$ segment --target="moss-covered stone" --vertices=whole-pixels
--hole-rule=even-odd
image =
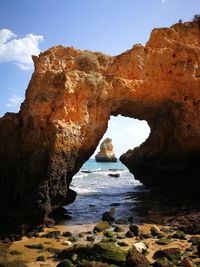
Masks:
[[[76,236],[71,236],[67,239],[72,242],[77,242],[79,238]]]
[[[123,227],[119,226],[117,226],[114,228],[114,232],[124,232],[125,231]]]
[[[118,240],[114,237],[106,237],[102,239],[102,242],[115,242]]]
[[[121,266],[125,262],[126,256],[126,252],[117,247],[113,242],[103,243],[104,242],[100,242],[96,244],[95,243],[93,250],[94,255],[99,256],[102,260],[104,262],[110,263],[117,264]]]
[[[65,259],[67,258],[70,259],[74,253],[77,254],[77,262],[81,262],[84,260],[102,262],[110,264],[115,264],[119,266],[123,266],[123,264],[125,261],[127,253],[115,245],[114,242],[100,242],[93,245],[86,245],[88,246],[78,245],[73,247],[62,251],[62,252],[58,254],[58,258]]]
[[[91,242],[95,241],[95,236],[93,235],[89,235],[91,236],[87,236],[87,241],[93,241]]]
[[[165,258],[161,258],[156,261],[153,263],[153,267],[171,267],[172,265],[168,259],[164,257]]]
[[[75,252],[70,259],[72,262],[76,262],[77,258],[78,260],[78,256]]]
[[[118,239],[125,239],[127,237],[123,234],[119,234],[115,237]]]
[[[85,234],[81,232],[81,233],[78,234],[79,238],[81,238],[85,236]]]
[[[61,232],[59,231],[50,231],[50,232],[43,234],[42,237],[49,238],[58,238],[60,236]]]
[[[180,240],[185,240],[186,238],[186,236],[184,232],[182,231],[178,231],[172,235],[173,238],[182,239]]]
[[[58,254],[57,252],[57,257],[60,259],[71,259],[74,254],[77,254],[77,259],[78,261],[85,260],[89,260],[90,258],[88,253],[90,252],[93,247],[94,246],[90,244],[88,245],[75,244],[73,247],[70,247],[61,251]]]
[[[106,237],[113,237],[113,232],[109,231],[105,231],[104,234]]]
[[[109,228],[109,223],[106,221],[100,221],[96,226],[95,224],[94,231],[100,232],[104,232],[103,231]]]
[[[10,252],[10,255],[22,255],[22,252],[17,250],[14,250]]]
[[[156,244],[161,245],[167,245],[171,243],[172,242],[171,239],[163,238],[158,240],[157,239]]]
[[[36,261],[40,261],[45,262],[46,261],[46,257],[43,255],[37,257]]]
[[[69,231],[65,231],[67,232],[63,232],[62,236],[67,237],[71,237],[73,234]]]
[[[181,260],[181,256],[180,249],[176,248],[167,248],[169,249],[159,250],[155,252],[153,257],[155,258],[153,259],[157,259],[166,257],[167,259],[175,264],[180,260]]]
[[[25,245],[26,248],[33,249],[43,249],[43,247],[44,249],[43,244],[39,243],[37,244],[35,244]]]
[[[56,266],[59,267],[73,267],[74,266],[72,262],[68,259],[66,259],[62,261]]]

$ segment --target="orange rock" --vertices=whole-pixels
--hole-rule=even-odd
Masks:
[[[174,25],[170,28],[154,29],[146,46],[136,45],[131,49],[115,57],[110,57],[98,52],[84,51],[56,46],[34,58],[35,69],[28,87],[25,100],[18,114],[6,114],[0,121],[0,183],[1,187],[0,202],[0,232],[23,232],[47,218],[49,214],[60,206],[69,203],[76,198],[69,186],[73,176],[93,153],[106,130],[110,115],[120,115],[146,120],[151,128],[150,136],[140,147],[129,151],[120,158],[126,164],[135,177],[146,185],[163,187],[174,185],[187,185],[188,191],[192,186],[199,189],[199,183],[200,135],[200,31],[197,23],[186,22]]]
[[[188,259],[186,258],[184,258],[181,262],[181,266],[186,267],[195,267],[195,264]]]

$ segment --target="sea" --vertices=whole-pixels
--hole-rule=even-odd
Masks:
[[[86,224],[95,223],[100,220],[103,213],[111,209],[115,211],[115,217],[128,219],[131,210],[138,200],[132,196],[134,192],[143,191],[144,189],[141,183],[134,178],[133,174],[130,173],[126,166],[122,164],[119,160],[116,162],[107,162],[103,163],[98,162],[94,159],[89,159],[82,167],[78,173],[74,176],[69,187],[77,193],[77,197],[74,203],[66,206],[70,219],[66,220],[63,224],[67,225]]]
[[[123,219],[127,220],[131,218],[134,223],[148,223],[167,224],[178,214],[189,214],[194,211],[194,212],[199,211],[199,196],[190,198],[180,196],[180,194],[170,195],[170,199],[167,192],[151,190],[140,183],[119,160],[117,162],[109,163],[100,163],[95,161],[95,159],[89,159],[82,167],[78,173],[74,176],[69,187],[77,193],[77,197],[75,202],[64,207],[67,213],[65,219],[60,221],[60,224],[69,226],[95,223],[101,220],[103,212],[114,210],[114,217],[117,219]],[[116,177],[111,177],[117,173]]]

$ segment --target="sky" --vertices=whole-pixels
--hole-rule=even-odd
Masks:
[[[144,45],[148,40],[151,30],[156,27],[168,27],[176,23],[181,19],[184,21],[188,21],[192,19],[195,14],[200,14],[200,0],[19,0],[15,1],[11,0],[0,0],[0,118],[7,112],[17,112],[24,97],[25,91],[31,78],[33,67],[31,55],[36,55],[55,45],[72,46],[79,49],[86,49],[94,51],[100,51],[107,54],[116,55],[131,48],[134,44],[139,43]],[[117,157],[128,149],[137,146],[147,138],[149,134],[149,128],[146,122],[125,118],[119,116],[110,118],[108,131],[104,136],[112,138]]]

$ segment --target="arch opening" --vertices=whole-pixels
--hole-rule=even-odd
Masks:
[[[65,224],[78,224],[82,222],[93,223],[97,222],[101,218],[101,214],[112,207],[115,207],[117,217],[123,216],[122,217],[127,218],[133,203],[131,199],[127,200],[127,193],[134,192],[142,189],[142,184],[134,178],[134,175],[130,173],[126,166],[120,161],[120,156],[128,150],[137,147],[147,139],[150,133],[150,129],[146,121],[120,116],[111,116],[108,122],[108,127],[95,151],[88,161],[85,162],[77,174],[75,174],[70,185],[70,189],[74,190],[77,194],[76,201],[73,203],[66,206],[66,208],[72,215],[73,219],[65,222]],[[99,151],[101,143],[107,138],[112,138],[113,150],[117,159],[117,162],[98,162],[95,160],[95,156]]]

